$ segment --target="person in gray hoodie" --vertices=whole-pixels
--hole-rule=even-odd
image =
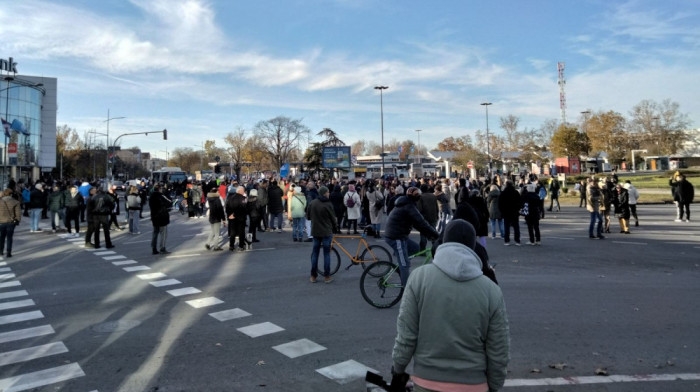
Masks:
[[[504,299],[500,288],[482,273],[481,261],[473,249],[476,243],[476,231],[470,223],[456,218],[447,224],[444,234],[444,243],[437,249],[433,263],[419,267],[410,274],[403,297],[397,322],[397,334],[392,354],[393,360],[391,390],[401,390],[407,381],[406,368],[412,358],[414,363],[413,372],[414,391],[455,389],[467,385],[494,392],[503,387],[505,381],[509,359],[509,330]]]

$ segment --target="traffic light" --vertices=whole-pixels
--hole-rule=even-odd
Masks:
[[[216,174],[220,174],[221,172],[220,166],[218,164],[214,166],[214,173]]]
[[[167,129],[164,129],[163,132],[163,140],[167,140]]]

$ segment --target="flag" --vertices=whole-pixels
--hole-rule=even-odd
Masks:
[[[4,131],[6,137],[9,138],[11,137],[10,132],[10,128],[11,124],[4,119],[2,118],[0,118]]]
[[[17,132],[20,132],[25,135],[29,135],[28,131],[22,122],[16,119],[14,120],[13,120],[11,124],[11,128]]]

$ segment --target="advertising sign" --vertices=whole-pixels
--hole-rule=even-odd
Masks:
[[[351,168],[351,146],[340,146],[338,147],[323,147],[322,158],[322,166],[325,168]]]

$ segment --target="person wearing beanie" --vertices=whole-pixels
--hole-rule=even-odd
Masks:
[[[471,224],[461,219],[454,219],[447,224],[443,236],[444,243],[437,249],[433,263],[421,266],[412,272],[405,288],[397,321],[397,333],[393,349],[392,390],[401,390],[401,384],[395,389],[394,380],[409,380],[405,369],[413,359],[413,384],[428,390],[467,390],[496,391],[503,387],[506,376],[506,368],[509,362],[509,327],[503,295],[499,287],[482,273],[482,264],[474,249],[477,243],[476,232]]]
[[[249,217],[249,226],[248,233],[251,234],[252,239],[250,240],[253,242],[260,242],[257,238],[257,230],[259,226],[260,222],[260,217],[257,200],[258,200],[258,190],[252,188],[249,192],[247,200],[247,213]]]
[[[318,260],[320,249],[323,246],[324,262],[324,270],[323,274],[325,283],[329,283],[333,280],[330,274],[330,249],[333,233],[338,232],[339,228],[333,205],[329,198],[329,191],[327,187],[323,186],[319,188],[319,197],[310,203],[305,216],[314,223],[311,228],[311,233],[313,237],[313,244],[311,258],[311,262],[310,283],[316,283],[318,275]]]

